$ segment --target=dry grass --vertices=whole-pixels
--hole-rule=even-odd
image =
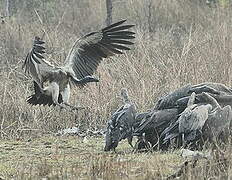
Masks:
[[[115,180],[124,179],[164,179],[178,170],[180,166],[185,160],[180,155],[180,151],[157,152],[149,153],[134,153],[128,148],[128,144],[124,142],[121,142],[116,153],[112,152],[103,152],[103,138],[89,138],[85,139],[72,136],[55,137],[51,135],[43,135],[43,136],[31,139],[17,140],[2,140],[0,147],[0,178],[5,179],[111,179]],[[223,179],[228,178],[231,174],[231,160],[231,151],[229,147],[225,151],[223,156],[216,151],[212,155],[212,160],[200,160],[195,168],[188,167],[188,168],[182,177],[184,179],[208,179],[212,178],[217,179]]]
[[[153,175],[163,177],[168,175],[174,172],[176,164],[181,162],[181,160],[177,154],[158,153],[136,154],[132,153],[125,143],[121,143],[117,153],[106,153],[102,151],[103,138],[89,138],[87,144],[82,138],[72,137],[62,137],[44,136],[41,138],[37,138],[32,140],[18,141],[1,141],[0,172],[0,177],[8,178],[11,177],[15,179],[36,179],[43,178],[55,179],[59,178],[70,179],[74,179],[78,178],[83,179],[94,179],[98,178],[109,179],[120,179],[125,178],[132,179],[136,177],[141,180],[145,176]]]
[[[46,133],[52,134],[60,129],[76,125],[83,128],[103,128],[108,118],[121,102],[118,95],[122,87],[128,88],[131,97],[136,104],[139,112],[150,109],[159,97],[187,83],[198,83],[206,81],[221,82],[231,87],[231,75],[232,15],[231,7],[226,3],[215,8],[208,8],[203,1],[177,0],[166,1],[160,0],[143,0],[114,1],[113,17],[114,21],[127,18],[128,22],[136,24],[134,29],[136,33],[135,46],[123,55],[104,60],[95,75],[100,78],[100,83],[92,84],[83,89],[73,89],[71,103],[77,105],[81,105],[90,108],[77,113],[62,111],[57,108],[31,107],[24,101],[32,92],[31,79],[25,76],[21,68],[22,62],[31,46],[34,35],[41,35],[44,29],[46,33],[46,37],[48,57],[50,61],[58,65],[63,63],[64,58],[73,42],[79,36],[103,26],[105,18],[105,0],[69,1],[44,1],[40,6],[38,2],[35,7],[43,22],[42,26],[32,7],[28,7],[27,3],[21,4],[17,11],[11,18],[7,19],[5,24],[0,24],[0,102],[0,131],[2,139],[33,138]],[[105,167],[104,163],[111,163],[103,159],[95,159],[92,168]],[[119,165],[119,169],[123,169],[124,165]],[[107,179],[107,170],[103,172]],[[49,166],[51,163],[43,162]],[[93,170],[88,169],[88,174]],[[104,156],[103,152],[99,158]],[[137,165],[141,168],[147,167]],[[12,166],[13,170],[18,169]],[[64,159],[64,163],[69,162]],[[0,1],[2,7],[3,1]]]

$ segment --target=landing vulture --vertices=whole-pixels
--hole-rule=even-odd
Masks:
[[[92,32],[76,40],[70,50],[62,67],[57,67],[46,61],[43,55],[45,52],[44,42],[42,38],[36,37],[33,44],[32,50],[28,53],[24,62],[23,67],[26,73],[31,75],[33,79],[35,88],[35,94],[34,94],[28,98],[27,102],[33,105],[41,104],[44,105],[57,105],[64,108],[73,109],[76,109],[68,103],[70,95],[70,82],[75,85],[82,86],[90,82],[98,82],[98,79],[92,77],[93,74],[97,69],[103,59],[118,54],[122,54],[124,50],[130,50],[129,46],[134,43],[130,41],[134,38],[134,32],[128,30],[135,25],[122,25],[127,20],[122,20],[98,31]],[[48,83],[48,86],[44,87],[44,83]],[[47,97],[47,100],[43,100]]]

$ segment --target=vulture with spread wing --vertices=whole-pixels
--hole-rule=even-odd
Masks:
[[[34,85],[35,93],[28,98],[27,102],[33,105],[41,104],[44,105],[57,105],[61,107],[74,109],[76,108],[68,104],[70,94],[70,83],[80,86],[82,86],[90,82],[98,82],[98,79],[91,76],[93,75],[103,58],[107,58],[116,54],[122,54],[124,50],[130,50],[129,46],[134,43],[130,41],[134,38],[135,33],[128,30],[135,25],[122,25],[127,20],[122,20],[98,31],[90,33],[76,40],[73,45],[66,58],[64,65],[60,67],[55,67],[45,60],[43,55],[45,52],[44,41],[38,37],[35,38],[32,50],[28,53],[23,66],[25,72],[31,75],[34,81]],[[48,82],[48,86],[44,87],[44,82]]]

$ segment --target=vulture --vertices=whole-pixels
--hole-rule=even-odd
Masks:
[[[195,98],[196,94],[193,92],[191,96],[187,105],[187,108],[181,114],[178,120],[179,122],[179,133],[182,134],[182,140],[184,147],[187,140],[188,142],[192,141],[196,138],[197,134],[197,132],[202,132],[202,129],[212,109],[212,105],[210,104],[201,105],[195,104]]]
[[[186,109],[179,115],[179,117],[176,122],[175,122],[168,127],[162,132],[161,137],[165,136],[164,140],[164,144],[171,140],[177,138],[180,134],[182,138],[181,142],[184,147],[188,144],[195,141],[199,138],[198,135],[203,133],[203,128],[205,124],[209,117],[209,115],[212,111],[214,107],[210,104],[206,103],[207,104],[199,103],[201,104],[196,104],[195,100],[196,96],[195,92],[193,92],[190,97],[188,101]],[[202,96],[205,97],[205,101],[207,97],[203,91]]]
[[[208,119],[205,124],[204,130],[204,134],[203,132],[205,138],[210,141],[220,140],[224,141],[224,142],[228,140],[229,135],[231,127],[232,114],[232,110],[230,105],[225,105],[227,106],[222,107],[219,103],[211,94],[205,93],[203,91],[203,96],[207,102],[208,102],[212,105],[213,109],[209,115]]]
[[[107,124],[107,127],[105,139],[105,144],[104,151],[108,151],[113,150],[117,147],[119,142],[123,139],[128,139],[128,143],[133,147],[132,142],[132,138],[133,126],[135,122],[136,112],[135,105],[129,100],[127,89],[123,88],[121,91],[121,95],[124,103],[111,117]]]
[[[122,24],[127,20],[123,20],[106,27],[98,31],[92,32],[76,40],[72,46],[64,62],[63,66],[57,67],[46,61],[43,55],[45,50],[43,38],[35,37],[32,49],[27,55],[22,67],[25,71],[25,73],[31,75],[34,82],[34,86],[35,94],[28,97],[27,102],[33,105],[52,105],[70,109],[72,110],[76,108],[68,103],[70,96],[70,85],[73,84],[81,87],[90,82],[96,82],[100,81],[92,76],[103,59],[118,54],[122,54],[124,50],[130,50],[129,46],[133,45],[132,39],[135,39],[135,33],[129,30],[135,25],[126,25]],[[45,82],[47,86],[44,87]]]

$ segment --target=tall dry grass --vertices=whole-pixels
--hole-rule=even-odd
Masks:
[[[127,87],[132,100],[136,103],[138,112],[151,109],[159,97],[187,83],[195,84],[206,81],[221,82],[231,87],[231,53],[232,41],[231,37],[232,31],[232,9],[228,6],[211,8],[205,5],[203,1],[180,0],[144,0],[114,1],[113,21],[128,19],[128,23],[134,23],[136,35],[135,44],[130,51],[121,56],[116,56],[103,61],[95,75],[101,79],[99,83],[89,85],[83,89],[72,89],[71,104],[84,106],[90,108],[76,113],[71,113],[64,110],[60,111],[59,108],[39,107],[32,107],[26,103],[26,99],[33,91],[31,78],[24,76],[21,66],[27,53],[30,49],[35,35],[41,35],[44,29],[46,36],[47,58],[56,65],[61,65],[69,49],[76,38],[90,31],[103,27],[106,13],[104,0],[73,1],[66,1],[56,0],[44,5],[36,5],[35,9],[40,16],[42,24],[32,7],[28,7],[28,4],[23,4],[12,17],[6,19],[6,24],[0,24],[0,76],[1,80],[0,87],[0,126],[1,138],[18,138],[46,133],[54,133],[60,129],[76,125],[85,128],[102,128],[110,115],[121,103],[119,92],[122,87]]]

